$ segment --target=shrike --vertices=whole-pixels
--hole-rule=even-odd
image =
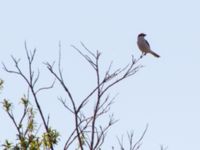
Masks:
[[[158,54],[151,50],[150,46],[147,40],[146,41],[144,37],[147,35],[143,33],[140,33],[138,36],[137,40],[137,44],[142,53],[142,55],[147,55],[145,54],[149,53],[158,58],[160,57]]]

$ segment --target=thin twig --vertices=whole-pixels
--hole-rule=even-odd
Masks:
[[[51,85],[50,85],[46,87],[42,87],[40,88],[35,92],[36,94],[43,90],[47,90],[53,88],[54,85],[56,80],[54,80]]]
[[[136,142],[132,148],[132,150],[136,150],[140,147],[141,143],[141,142],[143,139],[148,129],[148,124],[147,124],[145,129],[141,136],[138,140],[137,142],[136,140]]]

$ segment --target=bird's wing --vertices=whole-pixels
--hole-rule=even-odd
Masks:
[[[149,48],[150,48],[150,45],[146,39],[145,41]]]

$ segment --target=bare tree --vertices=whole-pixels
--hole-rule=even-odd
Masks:
[[[38,141],[39,137],[34,139],[37,144],[37,148],[41,146],[42,142],[46,147],[46,149],[54,150],[54,146],[58,141],[59,133],[51,128],[49,124],[49,116],[46,118],[43,112],[43,108],[41,106],[39,102],[38,93],[44,90],[52,89],[56,80],[62,88],[66,96],[65,98],[59,96],[59,99],[62,104],[72,115],[74,119],[74,125],[73,129],[65,141],[63,148],[65,150],[69,149],[71,147],[75,144],[77,149],[84,150],[84,149],[95,150],[101,150],[103,145],[106,138],[107,133],[113,124],[114,124],[118,121],[114,119],[114,114],[109,115],[109,111],[115,98],[110,96],[109,90],[117,84],[129,77],[133,76],[139,69],[143,67],[142,65],[138,64],[138,60],[142,59],[143,55],[137,59],[132,56],[129,63],[123,67],[117,69],[113,69],[113,65],[112,61],[107,67],[107,69],[103,74],[100,67],[102,53],[98,51],[94,52],[90,50],[81,42],[82,50],[73,45],[70,46],[78,52],[83,59],[85,59],[95,72],[96,84],[90,92],[82,99],[75,99],[65,79],[62,71],[61,56],[61,45],[59,42],[59,56],[58,60],[57,67],[55,67],[55,62],[51,63],[48,62],[44,63],[49,71],[55,79],[52,83],[48,86],[41,87],[36,89],[36,85],[39,81],[40,75],[40,71],[35,71],[33,68],[33,63],[36,53],[36,49],[29,51],[25,43],[26,56],[28,61],[28,74],[24,73],[19,64],[21,60],[11,56],[16,68],[12,70],[7,68],[7,67],[3,62],[3,67],[5,71],[12,74],[16,74],[23,78],[27,84],[29,90],[32,95],[43,124],[45,132],[42,137],[42,141]],[[23,97],[24,112],[19,121],[16,120],[14,115],[11,109],[11,103],[4,99],[3,105],[8,115],[11,119],[13,123],[17,130],[19,136],[20,142],[24,139],[29,139],[26,141],[30,141],[30,136],[27,137],[27,133],[30,129],[28,127],[24,131],[22,128],[23,121],[26,116],[30,116],[28,122],[34,121],[34,115],[29,113],[30,107],[28,107],[29,101],[29,97]],[[128,137],[129,147],[128,149],[133,150],[137,150],[140,148],[143,139],[149,125],[147,125],[143,133],[139,139],[134,143],[133,139],[134,135],[132,132],[127,134]],[[120,140],[118,137],[118,142],[121,150],[125,150],[123,143],[123,138]],[[93,102],[94,106],[92,110],[89,110],[85,113],[88,107],[91,102]],[[105,119],[108,118],[106,124],[101,124],[100,119]],[[5,147],[9,147],[11,143],[7,142]],[[26,143],[25,149],[33,143],[29,142],[27,147]],[[162,146],[160,150],[165,150]],[[67,102],[66,98],[68,98]],[[30,132],[32,133],[32,129]]]
[[[138,140],[134,141],[134,132],[127,133],[128,141],[128,143],[125,147],[124,144],[124,139],[122,135],[120,140],[118,137],[117,140],[118,138],[119,147],[120,145],[120,150],[127,150],[125,149],[132,150],[137,150],[141,147],[142,143],[142,141],[146,133],[148,128],[148,124],[147,123],[146,127],[141,136]],[[114,146],[113,149],[114,150]]]
[[[73,114],[75,123],[74,125],[74,129],[67,140],[63,149],[67,150],[76,139],[78,139],[79,147],[82,150],[86,147],[91,150],[96,150],[100,149],[105,140],[106,134],[110,127],[118,120],[113,119],[113,115],[109,116],[109,120],[106,125],[102,126],[103,125],[98,125],[98,120],[101,116],[106,115],[109,110],[114,98],[110,98],[108,90],[118,83],[129,77],[134,75],[142,66],[136,64],[142,57],[136,60],[132,57],[130,63],[122,68],[119,68],[113,71],[112,71],[112,62],[108,67],[102,79],[100,75],[101,74],[99,66],[101,54],[98,50],[94,53],[90,50],[81,42],[81,46],[85,49],[85,54],[79,49],[73,45],[72,46],[89,64],[95,72],[96,76],[96,85],[91,92],[88,93],[86,97],[82,99],[80,104],[77,104],[78,100],[75,100],[68,86],[64,81],[62,72],[61,67],[61,45],[59,45],[60,48],[58,64],[58,73],[54,69],[54,64],[46,63],[47,67],[52,74],[59,82],[63,89],[66,93],[71,103],[70,107],[61,97],[60,100],[65,108]],[[94,109],[92,110],[90,116],[83,113],[92,96],[94,96],[96,100],[92,99],[95,103]]]
[[[12,59],[15,65],[15,70],[12,70],[8,69],[4,63],[1,64],[3,64],[3,68],[6,72],[19,75],[21,77],[22,77],[27,84],[30,91],[33,97],[35,103],[38,110],[43,123],[45,129],[47,134],[46,134],[50,141],[51,139],[53,137],[50,137],[51,131],[48,123],[48,119],[45,119],[44,114],[40,105],[37,94],[41,91],[44,90],[48,89],[53,88],[54,82],[49,86],[45,87],[41,87],[38,89],[34,88],[37,83],[40,76],[40,72],[38,69],[37,74],[34,73],[36,73],[33,69],[33,62],[35,57],[36,51],[36,49],[33,50],[33,52],[28,50],[26,43],[25,41],[25,49],[28,62],[28,75],[25,74],[22,70],[19,65],[20,59],[17,59],[13,56],[11,56]],[[11,113],[9,109],[7,109],[7,112],[9,116],[12,120],[16,127],[19,135],[19,138],[24,137],[24,134],[22,130],[21,132],[21,126],[22,122],[28,111],[27,108],[28,105],[26,104],[24,109],[24,113],[19,123],[17,124],[16,120],[14,119],[14,115]],[[5,108],[9,108],[8,101],[5,100],[3,104],[5,105],[3,106],[8,106]],[[51,149],[52,150],[54,149],[52,144],[51,142],[48,144],[50,144],[49,146]],[[28,103],[28,99],[27,102],[24,103]]]

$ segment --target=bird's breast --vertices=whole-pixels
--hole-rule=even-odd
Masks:
[[[147,53],[149,51],[149,47],[148,44],[146,44],[144,40],[138,40],[137,43],[138,46],[141,51]]]

